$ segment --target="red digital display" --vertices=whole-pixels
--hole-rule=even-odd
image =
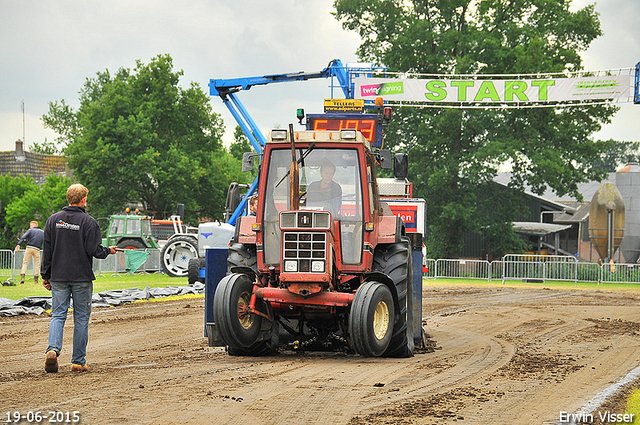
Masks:
[[[313,131],[339,131],[345,129],[350,129],[359,131],[362,133],[366,140],[373,144],[376,142],[376,119],[351,119],[316,118],[313,122]]]

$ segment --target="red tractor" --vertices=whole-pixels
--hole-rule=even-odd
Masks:
[[[408,357],[413,355],[417,335],[421,335],[420,317],[414,317],[412,247],[402,220],[394,215],[388,205],[380,199],[375,167],[391,168],[391,154],[372,146],[358,130],[327,131],[294,131],[291,125],[288,130],[271,130],[264,146],[258,186],[258,210],[256,216],[244,216],[239,219],[228,252],[228,273],[216,286],[212,310],[216,325],[208,330],[228,348],[229,355],[273,355],[281,345],[314,350],[346,348],[364,356]],[[406,155],[400,155],[400,162],[406,161]],[[406,169],[406,162],[399,167]]]

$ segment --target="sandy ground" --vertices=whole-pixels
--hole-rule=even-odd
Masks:
[[[76,412],[83,424],[333,424],[556,424],[564,413],[574,413],[601,391],[640,365],[640,291],[548,290],[541,286],[535,289],[473,286],[424,287],[423,326],[437,350],[405,359],[365,358],[352,354],[285,351],[277,356],[262,358],[231,357],[221,348],[208,347],[204,334],[204,298],[133,304],[115,308],[93,309],[88,350],[89,372],[80,374],[70,372],[72,318],[68,320],[58,374],[45,374],[43,367],[49,320],[46,315],[0,318],[0,421],[7,421],[7,412],[42,412],[44,423]],[[600,407],[621,414],[620,403]]]

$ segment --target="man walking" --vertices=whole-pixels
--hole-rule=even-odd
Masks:
[[[30,221],[30,229],[20,238],[14,251],[18,252],[22,243],[26,241],[27,245],[24,256],[21,271],[21,279],[20,283],[24,285],[26,273],[30,259],[33,258],[34,266],[34,280],[37,285],[40,272],[41,254],[44,238],[44,231],[38,228],[38,221]]]
[[[44,243],[42,263],[42,274],[44,288],[52,291],[52,310],[49,331],[49,340],[45,358],[45,372],[58,372],[58,358],[62,348],[64,327],[71,298],[73,298],[73,313],[74,323],[73,336],[72,371],[82,372],[87,370],[86,351],[93,285],[93,257],[103,259],[116,252],[115,247],[102,247],[101,242],[101,233],[97,221],[85,212],[85,206],[87,201],[88,189],[80,184],[74,184],[67,189],[67,200],[69,205],[47,219],[44,231]]]

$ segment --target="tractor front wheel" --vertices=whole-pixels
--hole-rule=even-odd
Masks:
[[[352,345],[356,352],[366,357],[379,357],[386,351],[391,340],[395,317],[393,297],[388,287],[378,282],[367,282],[359,287],[352,303],[349,318],[349,329]]]
[[[394,325],[392,338],[384,357],[412,357],[414,352],[413,327],[413,292],[411,247],[408,239],[403,237],[399,243],[378,246],[374,254],[372,270],[387,275],[393,282],[397,296],[397,308],[395,312],[396,317],[391,321]]]
[[[277,336],[273,338],[273,322],[249,309],[253,290],[253,279],[247,274],[229,274],[219,282],[214,296],[213,307],[213,314],[217,330],[221,338],[228,347],[229,355],[244,355],[259,356],[274,353],[277,349]],[[273,318],[273,313],[269,304],[260,299],[256,300],[255,310]]]

